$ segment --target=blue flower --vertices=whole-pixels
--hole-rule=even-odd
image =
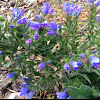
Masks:
[[[100,0],[98,0],[98,3],[97,1],[96,6],[99,6],[100,4]]]
[[[20,95],[21,96],[25,96],[30,90],[26,87],[21,88],[23,89],[19,89],[17,90],[21,92]]]
[[[26,18],[25,16],[24,18],[22,18],[18,20],[18,24],[26,24],[27,19]]]
[[[96,18],[97,22],[100,22],[100,17],[98,17]]]
[[[19,89],[17,90],[21,92],[20,95],[21,96],[25,96],[30,90],[30,85],[27,83],[23,84],[21,84],[21,89]]]
[[[22,78],[24,81],[25,82],[26,82],[30,80],[26,78]]]
[[[79,55],[82,59],[86,57],[86,53],[82,53]]]
[[[27,99],[32,99],[32,98],[34,91],[32,91],[30,90],[31,86],[30,87],[29,83],[24,83],[26,84],[21,84],[21,89],[19,89],[17,90],[21,92],[20,95],[21,96],[28,96]],[[30,80],[26,78],[21,78],[26,82]]]
[[[26,88],[30,89],[30,87],[29,83],[24,83],[26,84],[21,84],[21,87],[28,87]]]
[[[51,22],[49,28],[54,31],[58,31],[57,30],[56,20],[53,21],[55,22]]]
[[[54,12],[54,8],[52,8],[49,12],[49,14],[52,14]]]
[[[11,73],[7,75],[8,78],[12,78],[15,74],[16,73]]]
[[[69,2],[65,3],[67,4],[63,3],[62,6],[63,4],[63,10],[67,12],[69,14],[67,15],[76,16],[74,15],[79,16],[80,15],[82,8],[82,7],[75,6],[73,3],[71,6]]]
[[[26,95],[28,95],[27,99],[32,99],[34,92],[35,91],[31,91]]]
[[[69,75],[70,66],[66,63],[65,65],[64,63],[64,70],[68,72]]]
[[[58,27],[61,32],[62,27],[62,23],[63,25],[62,21]]]
[[[50,10],[50,6],[48,2],[46,3],[43,2],[43,7],[41,8],[42,10],[43,15],[47,14],[51,14],[55,11],[54,10],[52,7]]]
[[[31,44],[32,43],[31,39],[29,39],[25,42],[28,44]]]
[[[41,23],[37,22],[31,22],[31,20],[29,20],[28,22],[29,24],[27,25],[31,27],[35,30],[39,30],[41,26]]]
[[[69,55],[69,59],[71,59],[73,55],[71,52]]]
[[[98,65],[100,65],[100,59],[94,56],[90,56],[90,60],[91,66],[92,66],[96,69],[99,69]]]
[[[23,33],[23,37],[26,37],[29,36],[25,33],[24,35]]]
[[[80,68],[77,66],[81,66],[82,64],[82,62],[81,62],[74,61],[70,62],[70,64],[74,70],[78,70]]]
[[[36,34],[34,36],[33,34],[33,39],[38,40],[40,36]]]
[[[21,17],[24,13],[24,9],[23,8],[20,12],[16,7],[13,9],[12,10],[12,18],[14,18],[16,22],[16,19],[20,19]]]
[[[12,23],[10,26],[9,24],[9,29],[13,27],[15,27]]]
[[[94,50],[90,53],[94,54],[98,51],[96,50]]]
[[[47,33],[49,35],[56,35],[57,28],[56,21],[55,19],[54,22],[51,22],[49,28],[52,30],[48,30]]]
[[[89,3],[93,3],[94,5],[94,0],[88,0]]]
[[[21,58],[20,57],[16,57],[17,61]]]
[[[41,16],[36,14],[34,14],[34,16],[36,20],[37,21],[41,22]]]
[[[3,55],[3,53],[4,52],[0,51],[0,55]]]
[[[44,28],[49,26],[49,23],[46,21],[45,20],[42,24],[42,28],[44,29]]]
[[[51,60],[48,60],[47,63],[51,64]]]
[[[64,92],[56,92],[56,94],[59,100],[60,99],[65,99],[67,97],[68,93]]]
[[[47,33],[49,35],[56,35],[56,32],[51,30],[48,30]]]
[[[46,62],[43,62],[39,64],[38,68],[41,68],[43,70],[46,64],[44,63]]]
[[[67,99],[72,99],[71,96],[68,96]]]

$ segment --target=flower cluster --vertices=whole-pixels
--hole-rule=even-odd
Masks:
[[[28,96],[27,99],[32,99],[34,92],[35,91],[31,91],[30,88],[31,88],[29,84],[27,83],[21,85],[21,89],[19,89],[17,90],[21,92],[20,95],[21,96]],[[26,78],[25,78],[22,79],[26,82],[30,80]]]
[[[88,2],[93,4],[94,6],[94,0],[88,0]],[[100,0],[98,0],[96,4],[96,6],[99,6],[100,4]]]
[[[79,16],[81,12],[82,8],[82,7],[75,6],[74,4],[71,5],[68,1],[67,3],[63,3],[63,10],[67,12],[69,14],[67,15],[74,16]]]
[[[43,2],[43,4],[42,11],[43,15],[47,14],[51,14],[55,11],[54,10],[52,7],[50,10],[50,6],[48,2],[46,3]]]
[[[20,12],[16,7],[13,9],[12,10],[12,17],[16,22],[16,20],[22,18],[20,17],[24,14],[24,10],[23,8]]]

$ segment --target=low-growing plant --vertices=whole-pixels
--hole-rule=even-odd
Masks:
[[[55,18],[53,22],[49,22],[45,20],[45,16],[52,16],[53,12],[54,12],[54,8],[51,8],[51,7],[48,2],[43,4],[41,8],[43,16],[38,15],[36,14],[34,15],[36,20],[37,21],[33,21],[27,18],[28,17],[23,17],[24,11],[24,9],[20,10],[16,9],[18,8],[13,8],[12,12],[12,16],[13,22],[12,24],[8,26],[8,20],[4,20],[6,21],[1,25],[0,26],[0,66],[3,67],[10,68],[9,73],[7,77],[12,78],[13,82],[14,81],[18,79],[23,79],[24,83],[21,85],[21,89],[17,90],[21,92],[19,96],[27,96],[28,99],[32,99],[33,95],[38,96],[40,91],[38,90],[41,90],[45,92],[49,92],[53,91],[55,86],[58,82],[62,87],[59,91],[55,91],[58,99],[66,99],[64,98],[70,99],[95,99],[100,97],[100,67],[99,69],[100,63],[100,58],[99,60],[100,54],[100,29],[98,29],[100,26],[100,17],[96,17],[96,13],[97,15],[96,9],[100,4],[100,0],[95,4],[94,5],[94,0],[88,0],[89,3],[92,3],[92,8],[91,8],[88,16],[87,27],[88,32],[87,35],[83,32],[79,32],[78,29],[78,18],[81,13],[82,8],[68,2],[62,4],[64,12],[67,14],[66,22],[59,25],[56,24]],[[81,41],[80,41],[83,36],[85,40]],[[6,57],[9,57],[9,60],[6,59]]]

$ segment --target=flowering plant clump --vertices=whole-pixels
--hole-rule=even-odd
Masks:
[[[1,67],[10,68],[9,72],[7,76],[9,78],[13,80],[22,79],[24,82],[18,90],[19,93],[20,91],[20,96],[27,97],[27,99],[31,99],[34,97],[39,96],[41,90],[48,93],[54,91],[57,99],[95,99],[100,97],[100,61],[100,28],[100,17],[96,17],[97,12],[96,11],[97,8],[100,4],[100,0],[95,4],[94,5],[94,0],[89,0],[87,1],[93,5],[90,9],[90,11],[88,17],[87,26],[88,34],[86,35],[82,30],[81,35],[79,30],[78,29],[78,19],[80,15],[83,8],[78,6],[74,4],[70,4],[70,2],[63,3],[62,6],[63,11],[67,13],[66,21],[65,23],[61,22],[58,26],[57,21],[55,18],[52,22],[45,20],[45,16],[52,15],[55,11],[53,7],[52,9],[50,5],[48,2],[44,3],[41,9],[43,16],[41,16],[36,14],[32,15],[35,17],[36,21],[31,21],[33,20],[26,18],[28,17],[23,17],[24,11],[24,9],[18,10],[17,8],[13,8],[12,11],[12,18],[13,22],[9,26],[8,24],[8,20],[5,20],[4,24],[0,24],[0,65]],[[55,90],[55,86],[59,84],[63,87],[58,91]],[[80,41],[83,36],[85,39],[84,41]],[[8,57],[9,59],[6,58]]]

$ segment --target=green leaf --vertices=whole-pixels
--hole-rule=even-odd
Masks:
[[[91,84],[90,80],[86,74],[79,74],[84,78]]]
[[[6,19],[4,17],[0,17],[0,21],[4,21]]]
[[[9,62],[5,64],[5,67],[8,67],[6,68],[10,67],[11,63],[11,59]]]
[[[93,95],[96,97],[100,97],[100,90],[93,90]]]
[[[8,24],[7,26],[8,20],[9,19],[7,19],[4,24],[4,29],[5,33],[7,29]]]
[[[100,76],[100,71],[98,70],[92,69],[92,71],[96,73],[96,74]]]
[[[80,85],[80,88],[70,86],[67,88],[68,90],[69,95],[73,98],[71,99],[89,99],[91,97],[93,90],[91,89],[92,88],[86,85],[82,85],[81,87]]]

